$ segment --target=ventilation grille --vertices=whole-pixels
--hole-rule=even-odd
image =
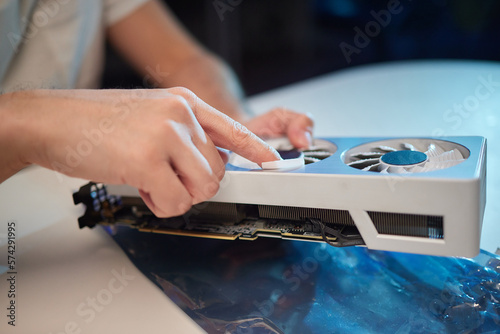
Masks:
[[[281,206],[259,205],[258,207],[259,213],[259,217],[273,219],[283,219],[303,221],[307,218],[312,218],[321,220],[324,223],[341,224],[339,225],[355,226],[354,222],[351,217],[348,211],[344,210],[322,209]]]
[[[300,221],[304,222],[308,218],[317,219],[324,223],[334,224],[355,227],[355,223],[347,210],[322,209],[284,206],[240,204],[230,203],[204,202],[193,207],[189,214],[190,218],[222,222],[238,222],[246,218],[255,218],[285,220]],[[384,234],[417,237],[436,239],[443,239],[443,217],[424,215],[367,211],[378,233]]]
[[[379,212],[367,211],[374,224],[378,232],[382,234],[399,235],[404,236],[421,237],[435,239],[444,239],[443,228],[443,216],[435,216],[410,214]]]
[[[198,218],[209,221],[231,222],[235,222],[239,221],[244,217],[244,213],[238,211],[237,205],[233,203],[204,202],[202,202],[192,207],[188,214],[192,218],[196,219]]]

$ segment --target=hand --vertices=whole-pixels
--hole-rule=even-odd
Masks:
[[[192,205],[210,198],[216,193],[225,170],[224,162],[216,146],[231,150],[257,163],[279,159],[277,152],[243,126],[205,103],[184,87],[162,90],[57,90],[22,92],[3,95],[0,104],[0,117],[4,122],[0,132],[4,130],[7,137],[0,136],[0,147],[8,153],[19,152],[19,160],[40,165],[69,175],[112,184],[128,184],[137,188],[148,207],[160,218],[184,214]]]
[[[308,148],[312,143],[312,134],[314,123],[310,114],[303,114],[291,111],[284,108],[276,108],[267,113],[256,117],[245,123],[244,123],[246,127],[260,137],[266,139],[287,136],[291,143],[297,148]]]

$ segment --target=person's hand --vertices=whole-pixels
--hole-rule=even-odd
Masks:
[[[162,90],[58,90],[23,92],[3,95],[0,106],[0,118],[7,121],[6,134],[14,136],[9,143],[0,136],[0,148],[9,152],[19,152],[19,159],[25,163],[35,163],[68,175],[111,184],[128,184],[137,188],[148,207],[160,218],[184,214],[192,205],[206,200],[216,194],[225,170],[224,161],[216,146],[233,151],[255,162],[260,163],[279,159],[278,153],[242,125],[206,104],[185,88],[173,88]]]
[[[308,148],[312,143],[312,134],[314,123],[310,114],[305,114],[299,113],[283,108],[276,108],[262,115],[256,117],[244,123],[248,129],[260,137],[264,139],[280,137],[287,137],[296,148]]]

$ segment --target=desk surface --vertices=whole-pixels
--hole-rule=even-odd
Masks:
[[[17,317],[15,331],[9,326],[3,313],[0,328],[1,333],[77,333],[80,328],[82,333],[151,332],[193,333],[203,332],[135,268],[110,238],[100,230],[78,230],[76,219],[83,209],[72,205],[71,193],[86,181],[56,176],[54,172],[31,166],[0,185],[0,254],[0,269],[6,270],[6,226],[8,221],[16,221],[17,243],[16,254],[17,260],[16,295]],[[316,136],[419,136],[442,135],[481,135],[488,138],[488,192],[481,247],[493,253],[499,245],[500,187],[499,155],[500,65],[493,63],[471,62],[412,62],[368,66],[331,74],[250,98],[250,106],[259,113],[276,106],[284,106],[300,111],[313,113],[316,123]],[[7,273],[0,274],[0,305],[7,305]],[[476,95],[478,103],[459,113],[453,112],[454,104],[473,103]]]
[[[6,280],[10,275],[3,273],[0,277],[0,303],[2,310],[1,333],[155,333],[161,332],[176,333],[205,333],[171,301],[132,264],[115,243],[102,229],[78,229],[76,218],[83,212],[82,207],[75,207],[72,203],[72,192],[87,181],[57,176],[54,172],[37,167],[29,167],[0,185],[0,231],[5,237],[7,221],[16,221],[16,298],[17,316],[15,329],[7,325],[6,310],[8,303],[7,293],[9,286]],[[2,238],[0,268],[4,273],[7,260],[6,240]]]

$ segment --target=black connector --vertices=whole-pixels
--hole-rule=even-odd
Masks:
[[[73,201],[75,205],[82,203],[86,207],[85,212],[82,216],[78,218],[79,226],[81,228],[87,227],[92,228],[100,222],[104,221],[109,222],[114,222],[114,214],[120,205],[121,202],[119,197],[113,196],[107,194],[106,188],[103,184],[91,182],[79,188],[79,191],[73,194]]]

